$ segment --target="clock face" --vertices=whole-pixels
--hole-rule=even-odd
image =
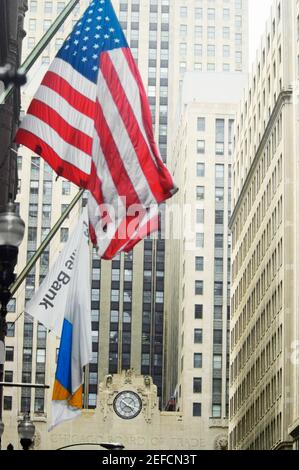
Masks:
[[[114,399],[113,406],[115,411],[118,416],[124,419],[132,419],[136,417],[140,412],[142,408],[142,403],[140,398],[135,392],[129,391],[123,391],[118,394]]]

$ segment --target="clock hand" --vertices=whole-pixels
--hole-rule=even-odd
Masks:
[[[130,408],[132,409],[130,410],[134,410],[134,406],[131,405],[124,400],[122,398],[121,402],[126,406]]]

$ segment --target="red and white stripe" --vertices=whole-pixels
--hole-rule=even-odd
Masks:
[[[101,53],[98,81],[96,85],[74,70],[72,66],[58,58],[54,60],[31,104],[16,137],[18,143],[25,145],[44,158],[54,169],[60,175],[80,186],[89,189],[91,196],[89,204],[89,211],[92,237],[97,239],[100,255],[109,259],[121,250],[129,250],[140,240],[158,228],[158,205],[173,195],[176,190],[172,179],[160,156],[154,140],[151,116],[147,98],[140,75],[130,50],[123,48]],[[137,209],[131,216],[132,207]]]

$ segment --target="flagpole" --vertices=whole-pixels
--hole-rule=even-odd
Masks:
[[[70,204],[65,211],[58,220],[38,249],[34,255],[29,261],[14,283],[10,289],[11,296],[13,296],[24,281],[28,274],[36,263],[42,254],[45,249],[54,237],[59,229],[74,207],[81,198],[85,190],[81,189],[76,195]]]
[[[70,0],[63,10],[38,43],[23,63],[18,71],[18,73],[26,75],[34,64],[38,58],[48,45],[57,32],[68,17],[75,7],[79,2],[79,0]],[[4,93],[0,97],[0,104],[3,104],[13,92],[15,84],[10,84],[6,89]]]

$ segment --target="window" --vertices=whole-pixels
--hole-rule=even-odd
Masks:
[[[12,410],[12,397],[10,396],[4,396],[4,400],[3,407],[4,410]]]
[[[210,40],[214,40],[215,38],[215,27],[213,27],[209,26],[208,29],[208,39]]]
[[[197,140],[197,154],[204,154],[205,152],[205,141],[203,140]]]
[[[14,337],[15,335],[15,323],[9,322],[7,322],[7,337]]]
[[[37,195],[39,190],[39,182],[37,181],[31,181],[30,184],[30,195]]]
[[[62,195],[70,195],[70,193],[71,187],[70,182],[64,181],[62,183]]]
[[[196,377],[194,377],[193,380],[193,393],[202,393],[202,378]]]
[[[230,46],[228,45],[224,45],[223,48],[223,57],[227,57],[226,58],[230,57]]]
[[[203,163],[197,163],[197,177],[204,177],[205,175],[205,164]]]
[[[14,347],[8,346],[6,346],[5,349],[5,361],[10,362],[12,362],[14,359]]]
[[[52,13],[53,9],[53,2],[51,1],[45,1],[44,8],[44,12],[48,14]]]
[[[222,356],[220,355],[214,355],[213,358],[213,369],[216,370],[221,370],[222,366]]]
[[[29,11],[33,13],[35,13],[37,10],[37,0],[31,0],[29,6]]]
[[[215,19],[215,9],[213,8],[208,8],[208,20],[210,21],[214,21]]]
[[[214,330],[213,341],[213,343],[218,345],[222,345],[223,339],[222,330]]]
[[[210,57],[215,57],[215,45],[208,45],[207,48],[207,56]]]
[[[215,248],[223,248],[223,234],[219,233],[216,233],[215,236]]]
[[[195,368],[202,368],[202,353],[194,353],[194,357],[193,366]]]
[[[216,210],[215,213],[215,224],[218,225],[223,225],[224,221],[224,211],[222,210]]]
[[[28,49],[33,49],[35,45],[35,37],[28,37],[27,41],[27,45]]]
[[[33,18],[29,19],[29,31],[36,31],[36,19],[31,19]]]
[[[196,212],[196,223],[199,224],[204,224],[204,209],[197,209]]]
[[[204,269],[204,258],[202,257],[196,257],[195,260],[195,270],[198,271],[203,271]]]
[[[197,201],[199,201],[204,200],[205,196],[205,190],[204,186],[197,186],[196,189],[196,197]]]
[[[203,295],[203,292],[204,284],[202,280],[196,280],[195,283],[195,295]]]
[[[205,118],[203,117],[198,117],[197,120],[197,130],[201,132],[204,132],[205,130]]]
[[[69,229],[67,228],[61,228],[60,235],[60,241],[64,243],[67,242],[69,233]]]
[[[52,22],[50,21],[52,20],[46,19],[43,22],[43,29],[44,33],[46,31],[50,28]]]
[[[204,248],[204,233],[196,233],[196,247],[199,248]]]
[[[197,319],[202,319],[203,317],[203,305],[201,304],[197,304],[195,305],[195,309],[194,318]]]
[[[215,190],[215,200],[216,204],[218,202],[223,202],[224,200],[224,188],[222,188],[216,187]]]
[[[13,371],[5,371],[4,377],[4,381],[7,382],[12,383],[13,381]]]
[[[224,119],[216,119],[216,155],[224,155],[224,139],[225,141],[224,130],[225,123]]]
[[[222,274],[223,272],[223,258],[215,258],[215,273],[218,274]]]
[[[212,417],[217,418],[221,418],[221,405],[212,405]]]
[[[230,39],[230,28],[228,27],[224,27],[223,30],[223,39]]]
[[[181,7],[180,8],[180,17],[187,17],[187,7],[183,6]]]
[[[201,403],[193,403],[193,416],[196,417],[201,417]]]
[[[214,285],[214,295],[217,296],[222,296],[223,294],[223,283],[221,282],[215,282]]]
[[[180,34],[181,36],[185,36],[187,33],[187,25],[183,24],[181,24],[180,27]]]
[[[7,312],[12,313],[14,313],[16,310],[16,299],[14,298],[12,298],[9,302],[7,306]]]
[[[37,353],[36,360],[37,364],[43,364],[45,363],[46,355],[46,350],[44,349],[37,349]]]
[[[203,340],[203,330],[201,329],[194,329],[194,343],[197,344],[202,344]]]

